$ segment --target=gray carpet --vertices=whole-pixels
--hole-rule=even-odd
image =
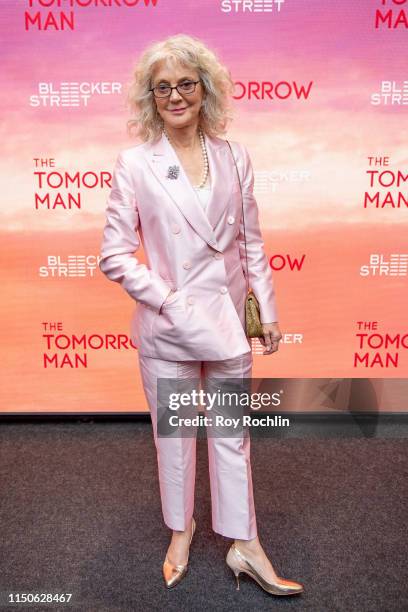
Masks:
[[[0,571],[2,610],[74,610],[102,612],[145,610],[239,611],[276,609],[321,612],[395,612],[408,610],[407,575],[407,439],[357,437],[285,439],[252,438],[252,463],[259,536],[278,574],[305,584],[305,592],[301,596],[282,598],[271,596],[242,574],[240,591],[236,591],[235,578],[223,560],[231,540],[215,534],[211,528],[206,441],[199,438],[195,514],[198,528],[191,547],[188,576],[175,589],[165,590],[160,569],[171,534],[162,521],[157,475],[156,455],[149,421],[97,422],[66,422],[4,423],[0,425],[1,514]],[[70,604],[5,605],[8,593],[73,593]]]

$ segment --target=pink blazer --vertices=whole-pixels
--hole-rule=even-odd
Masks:
[[[140,144],[120,151],[114,168],[112,188],[107,201],[106,220],[101,248],[99,267],[110,280],[118,282],[136,303],[131,322],[131,337],[141,354],[171,361],[229,359],[250,351],[251,347],[244,331],[245,317],[244,306],[246,294],[244,242],[240,188],[231,152],[224,139],[205,135],[212,189],[206,213],[202,208],[197,196],[173,148],[163,134],[156,142]],[[265,254],[258,218],[258,208],[253,192],[253,170],[246,147],[230,140],[239,169],[244,197],[245,222],[250,285],[259,301],[262,323],[278,321],[272,272]],[[147,265],[140,263],[134,254],[143,243]],[[178,178],[168,178],[168,168],[174,164],[180,167]],[[162,305],[171,288],[178,292],[167,304]]]

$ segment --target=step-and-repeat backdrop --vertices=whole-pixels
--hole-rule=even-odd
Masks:
[[[405,411],[408,367],[408,240],[408,73],[408,0],[88,0],[3,0],[1,16],[3,33],[1,82],[3,195],[1,213],[2,412],[147,412],[138,366],[137,349],[131,342],[130,322],[135,304],[119,285],[108,281],[97,267],[114,162],[120,150],[138,143],[127,135],[126,93],[138,54],[151,42],[179,32],[199,37],[216,52],[233,76],[235,118],[226,137],[242,142],[250,153],[267,256],[274,275],[282,339],[278,353],[263,357],[260,342],[253,342],[254,376],[293,379],[326,379],[327,397],[341,387],[341,381],[363,379],[375,393],[377,410]],[[296,407],[308,411],[310,403]]]

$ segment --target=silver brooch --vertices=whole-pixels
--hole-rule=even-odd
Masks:
[[[176,179],[178,178],[180,169],[178,165],[172,165],[174,166],[169,166],[167,176],[167,178],[172,179]]]

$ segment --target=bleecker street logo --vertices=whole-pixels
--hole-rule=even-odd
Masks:
[[[24,24],[25,30],[54,31],[71,31],[76,29],[76,11],[81,12],[91,9],[100,9],[104,11],[109,8],[128,9],[132,10],[138,7],[142,8],[150,5],[154,7],[158,4],[158,0],[54,0],[27,0],[24,15]]]
[[[220,5],[221,12],[230,13],[279,13],[286,0],[221,0]]]
[[[408,276],[408,253],[403,254],[397,253],[391,254],[387,256],[383,254],[373,253],[369,255],[369,261],[367,264],[363,264],[360,268],[360,276],[385,276],[389,277],[396,276]]]
[[[264,193],[276,193],[279,188],[287,183],[303,183],[310,182],[312,177],[310,171],[308,170],[292,168],[287,170],[254,170],[254,189],[255,193],[260,195]]]
[[[286,345],[302,345],[304,342],[304,337],[303,333],[297,332],[284,332],[282,335],[282,339],[280,343],[280,347],[279,350],[282,351],[283,349],[282,347]],[[251,338],[251,346],[253,354],[259,355],[263,355],[265,348],[260,342],[259,338]]]
[[[370,101],[373,106],[403,106],[408,105],[408,81],[393,81],[383,80],[380,84],[379,89],[371,94]]]
[[[47,258],[46,264],[40,266],[38,271],[41,278],[66,278],[89,277],[94,277],[98,270],[98,266],[100,259],[100,255],[68,255],[65,257],[58,255],[48,255]]]
[[[52,108],[88,106],[88,103],[94,96],[118,95],[122,93],[122,84],[118,82],[73,82],[63,81],[57,84],[50,82],[42,82],[38,83],[37,92],[30,95],[29,101],[29,105],[33,107],[54,107]]]

